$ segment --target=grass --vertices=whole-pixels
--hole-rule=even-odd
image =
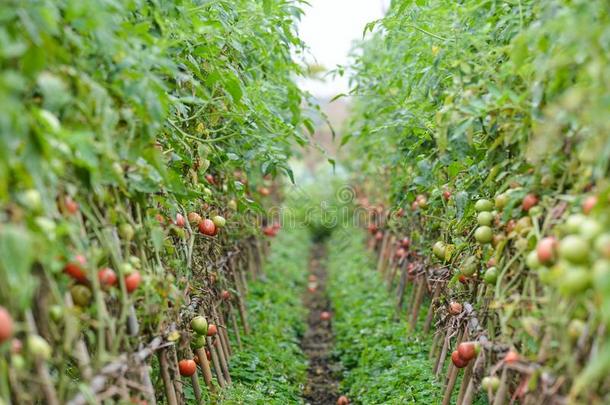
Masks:
[[[301,299],[305,286],[310,247],[310,236],[306,229],[283,229],[273,243],[270,255],[265,265],[266,278],[250,284],[247,301],[249,318],[253,331],[251,335],[243,337],[244,349],[239,351],[231,358],[231,372],[234,385],[220,393],[220,402],[227,404],[291,404],[302,403],[301,394],[306,378],[306,360],[299,346],[299,342],[305,327],[305,311]]]
[[[428,355],[429,338],[408,333],[408,326],[404,319],[397,321],[392,319],[394,312],[394,300],[387,291],[382,281],[375,272],[372,256],[366,251],[363,232],[352,228],[338,229],[328,242],[329,293],[334,306],[334,327],[336,338],[336,354],[344,366],[342,388],[353,403],[372,404],[435,404],[441,402],[441,389],[434,380]]]

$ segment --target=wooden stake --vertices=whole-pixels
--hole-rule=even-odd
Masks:
[[[500,385],[494,399],[493,405],[502,405],[506,403],[505,401],[508,391],[508,371],[507,367],[504,367],[501,376],[500,381]]]
[[[417,326],[417,322],[421,305],[423,301],[424,295],[427,290],[426,274],[422,274],[419,278],[420,280],[417,291],[414,305],[412,309],[411,320],[412,329],[415,330]]]
[[[158,351],[158,355],[160,366],[160,370],[161,376],[165,389],[166,397],[169,405],[178,405],[177,399],[176,397],[175,388],[170,376],[166,348],[163,348]]]
[[[440,294],[441,288],[440,282],[436,282],[434,285],[434,290],[426,318],[423,331],[425,335],[429,332],[434,316],[434,314],[436,303]]]
[[[453,390],[458,374],[459,370],[457,367],[453,367],[449,373],[449,378],[445,391],[444,397],[442,403],[442,405],[449,405],[450,403],[451,398]]]
[[[200,348],[195,351],[199,359],[201,367],[204,380],[211,393],[215,392],[215,387],[213,383],[212,376],[211,368],[204,348]]]
[[[201,389],[199,383],[198,376],[197,372],[191,376],[191,381],[193,388],[194,393],[197,403],[201,404],[202,402],[202,398]]]
[[[208,349],[209,350],[212,358],[212,361],[217,380],[221,388],[226,386],[226,382],[224,378],[217,350],[210,337],[206,337]]]

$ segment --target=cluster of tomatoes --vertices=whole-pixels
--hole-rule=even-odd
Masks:
[[[206,342],[206,337],[213,337],[217,335],[218,331],[216,324],[208,324],[207,319],[203,316],[197,316],[192,318],[190,324],[193,335],[191,339],[191,347],[195,354],[194,358],[181,359],[178,364],[180,375],[189,377],[195,374],[198,364],[202,363],[197,353],[198,350],[205,348]],[[206,357],[210,362],[211,355],[209,350],[205,349]]]

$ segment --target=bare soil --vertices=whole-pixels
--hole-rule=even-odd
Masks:
[[[320,319],[320,314],[324,311],[332,312],[326,290],[327,273],[326,268],[322,262],[325,256],[325,250],[323,245],[318,243],[313,246],[311,254],[309,273],[316,276],[316,288],[314,292],[305,291],[304,304],[309,309],[308,322],[308,328],[303,337],[301,344],[303,350],[309,359],[308,380],[303,393],[306,404],[319,405],[335,404],[339,396],[338,392],[339,384],[337,376],[340,366],[332,357],[332,350],[334,342],[332,327],[332,320],[324,321]]]

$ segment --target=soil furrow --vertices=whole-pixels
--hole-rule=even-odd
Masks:
[[[306,402],[313,405],[335,404],[338,397],[338,365],[332,357],[332,350],[334,342],[331,320],[324,320],[322,315],[325,311],[331,313],[330,302],[326,292],[327,271],[323,262],[326,254],[324,246],[318,243],[312,247],[309,269],[309,284],[304,299],[304,304],[309,309],[308,322],[308,328],[303,337],[301,345],[304,352],[309,359],[308,380],[303,393]]]

